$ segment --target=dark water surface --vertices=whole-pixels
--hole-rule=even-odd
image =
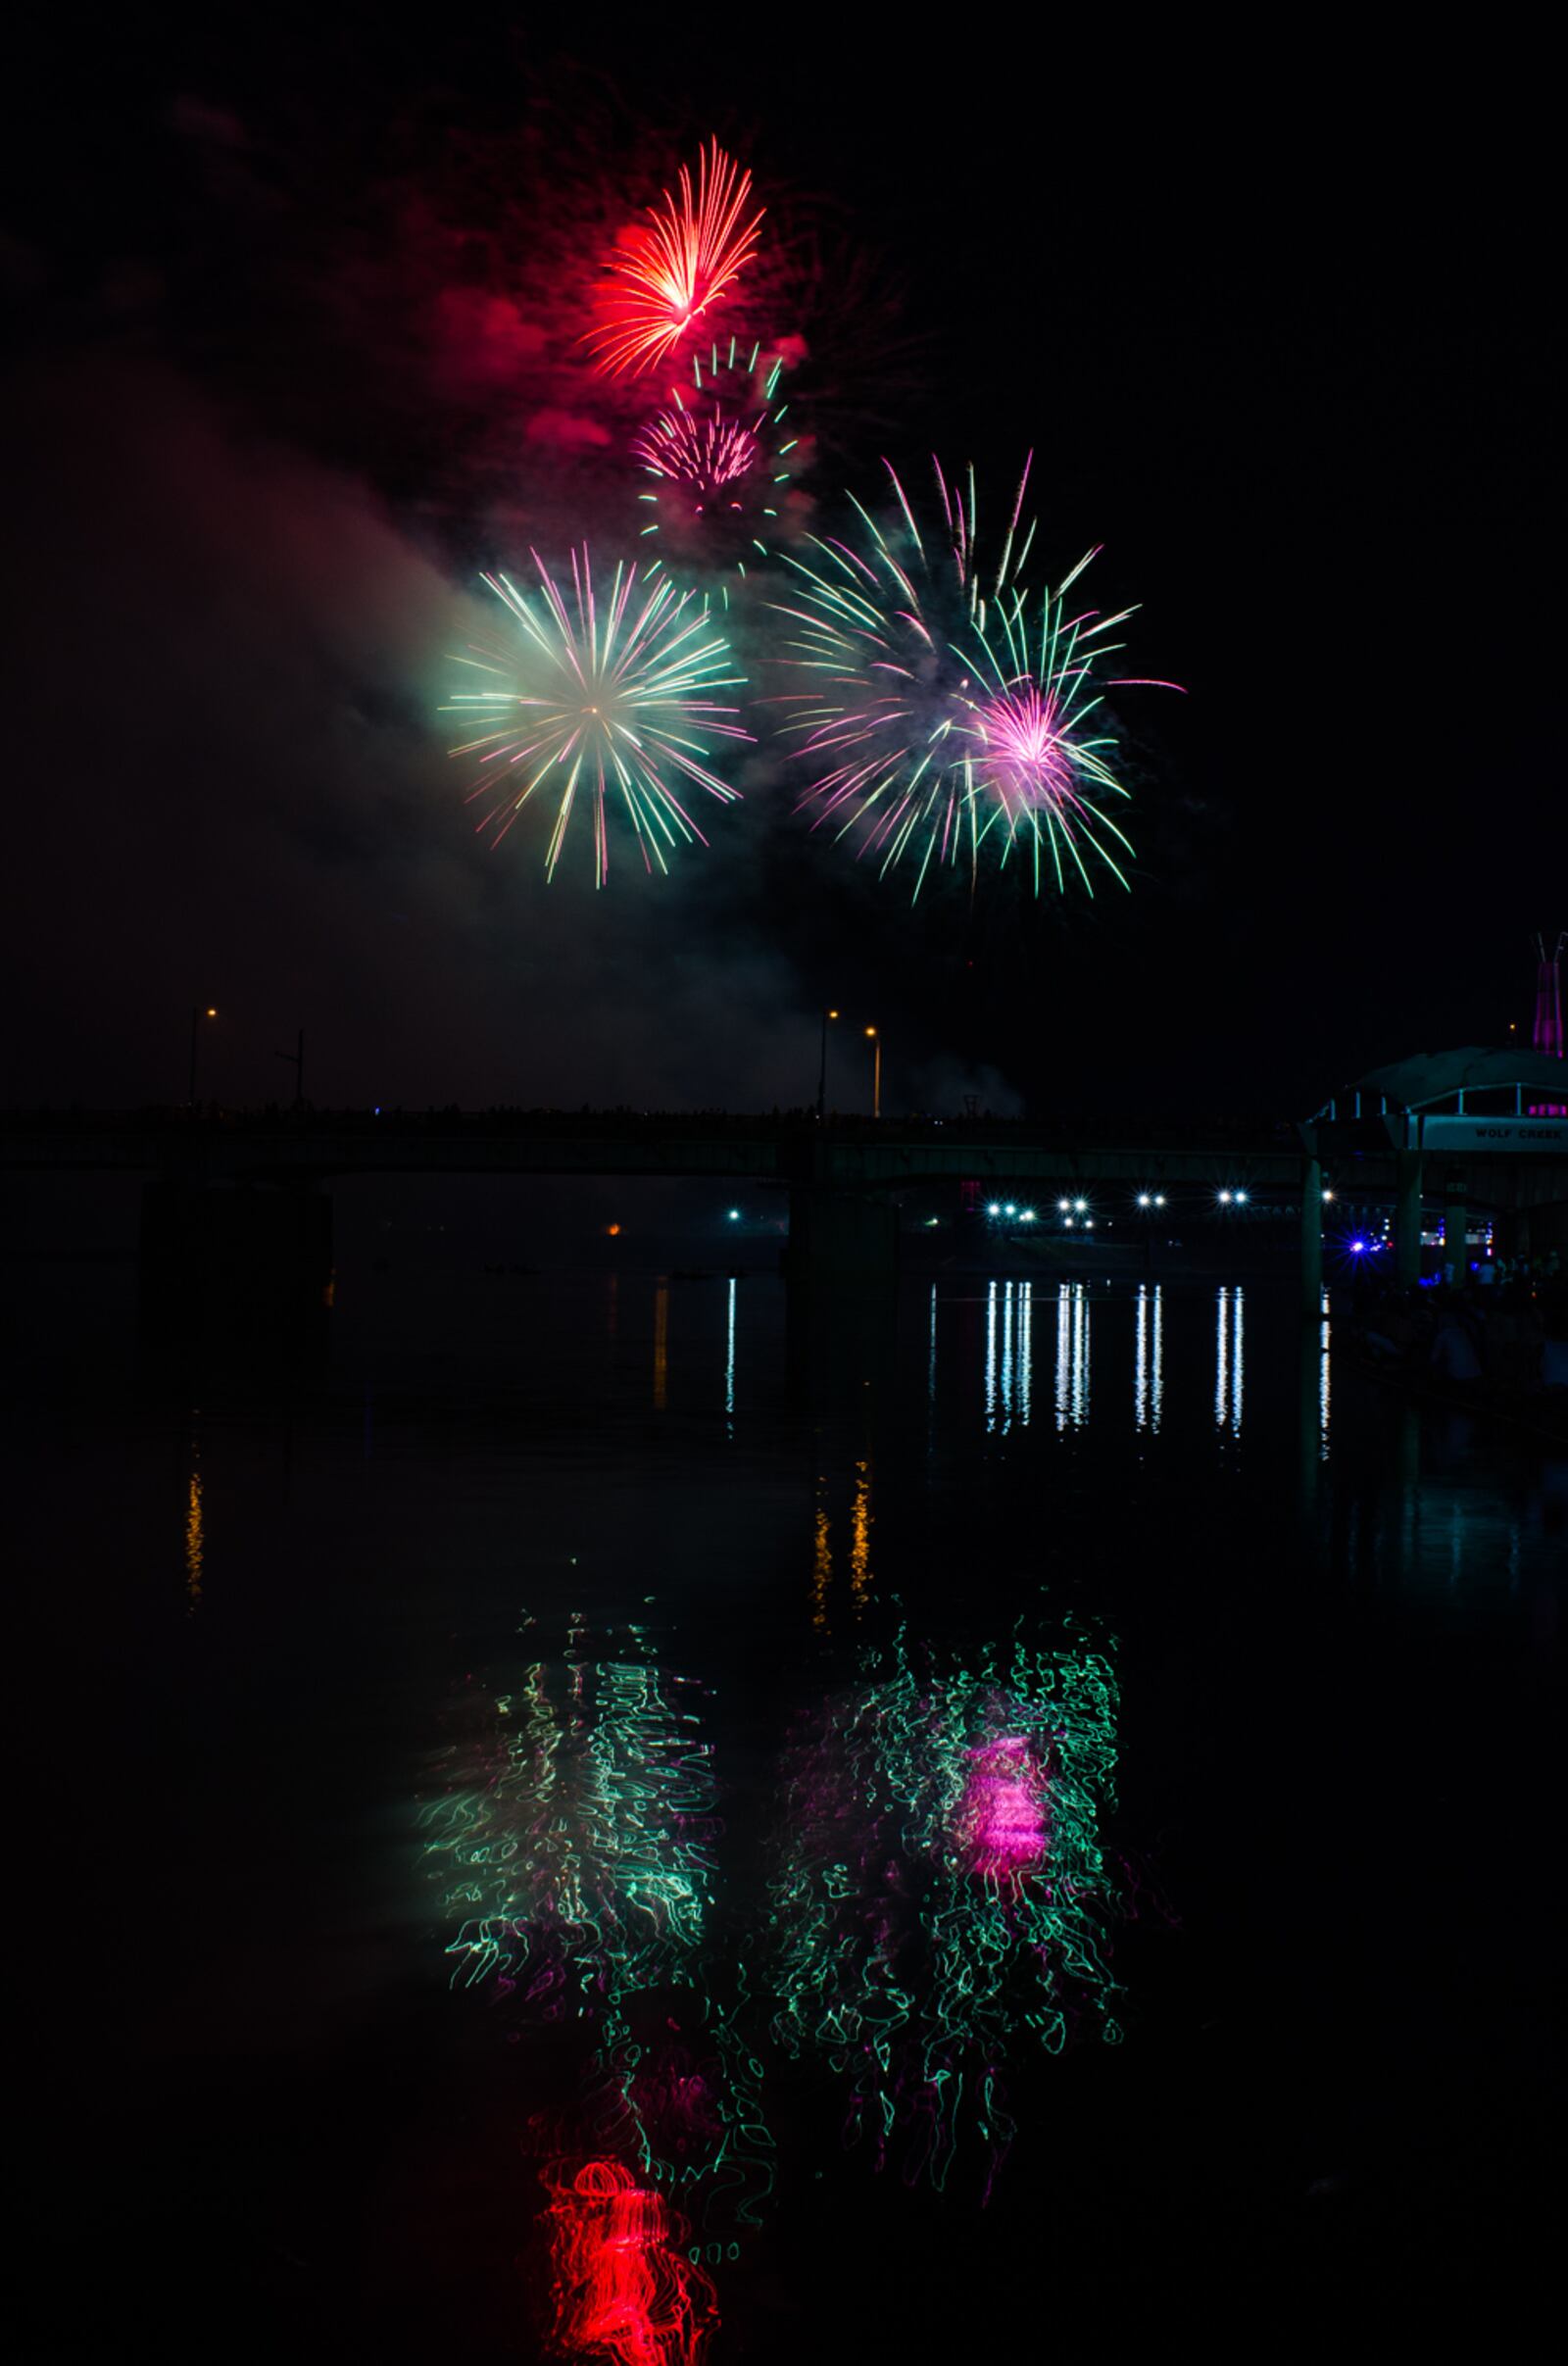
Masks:
[[[1568,1469],[1540,1440],[1411,1407],[1366,1381],[1275,1292],[942,1279],[905,1284],[896,1325],[844,1308],[789,1325],[780,1284],[626,1274],[365,1276],[338,1307],[330,1371],[305,1384],[177,1387],[79,1343],[67,1307],[13,1394],[6,1444],[19,1582],[44,1632],[14,1679],[29,1697],[17,1812],[46,1863],[27,1909],[26,2041],[49,2098],[33,2159],[51,2226],[46,2354],[684,2361],[1019,2357],[1150,2326],[1248,2355],[1274,2354],[1306,2310],[1409,2327],[1478,2302],[1498,2334],[1526,2322],[1553,2249],[1549,2182],[1559,2132],[1550,1997],[1560,1852],[1553,1769]]]

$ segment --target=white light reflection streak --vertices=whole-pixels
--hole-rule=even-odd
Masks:
[[[1231,1423],[1233,1435],[1239,1436],[1243,1421],[1245,1340],[1245,1294],[1242,1286],[1236,1286],[1232,1294],[1232,1379]]]
[[[1020,1422],[1027,1427],[1031,1412],[1032,1367],[1032,1281],[1019,1284],[1018,1407]]]
[[[1005,1431],[1017,1423],[1025,1426],[1030,1419],[1032,1377],[1032,1283],[990,1284],[988,1299],[986,1375],[987,1428]],[[1000,1290],[1000,1345],[998,1337],[999,1286]]]
[[[732,1276],[728,1288],[725,1378],[726,1435],[733,1440],[734,1428],[737,1295],[737,1282]]]
[[[1324,1290],[1321,1300],[1319,1407],[1320,1439],[1319,1451],[1320,1460],[1327,1461],[1329,1454],[1330,1423],[1331,1355],[1330,1294]]]
[[[1056,1419],[1057,1429],[1086,1426],[1090,1407],[1090,1309],[1086,1284],[1060,1285],[1057,1304]]]
[[[1069,1387],[1071,1368],[1070,1343],[1071,1300],[1071,1285],[1062,1284],[1058,1287],[1055,1382],[1055,1414],[1058,1433],[1067,1427],[1069,1416]]]
[[[1161,1427],[1163,1386],[1162,1357],[1162,1285],[1155,1285],[1152,1294],[1152,1319],[1150,1422],[1152,1432],[1156,1435]]]
[[[935,1405],[937,1389],[937,1311],[938,1298],[937,1285],[933,1281],[930,1302],[930,1325],[928,1370],[928,1396],[931,1406]]]
[[[1240,1286],[1233,1289],[1221,1287],[1217,1294],[1216,1339],[1215,1426],[1239,1437],[1243,1419],[1245,1336],[1244,1292]]]
[[[1135,1427],[1141,1431],[1149,1426],[1149,1293],[1146,1286],[1140,1286],[1137,1297],[1135,1320]]]

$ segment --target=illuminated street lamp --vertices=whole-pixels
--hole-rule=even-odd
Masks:
[[[187,1104],[193,1110],[196,1105],[196,1084],[199,1029],[202,1019],[216,1019],[218,1014],[216,1007],[192,1006],[189,1060]]]
[[[882,1043],[877,1027],[867,1026],[864,1031],[866,1038],[873,1042],[873,1119],[880,1119],[880,1077]]]

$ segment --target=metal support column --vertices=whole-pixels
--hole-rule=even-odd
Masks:
[[[1418,1149],[1405,1149],[1396,1153],[1396,1277],[1399,1288],[1413,1288],[1419,1280],[1421,1267],[1422,1191],[1422,1152]]]

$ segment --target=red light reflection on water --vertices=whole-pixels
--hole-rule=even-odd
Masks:
[[[713,2284],[679,2248],[686,2230],[658,2193],[640,2185],[630,2169],[612,2158],[599,2158],[582,2163],[559,2162],[544,2172],[549,2189],[556,2345],[564,2356],[610,2360],[616,2366],[698,2366],[718,2321]]]

